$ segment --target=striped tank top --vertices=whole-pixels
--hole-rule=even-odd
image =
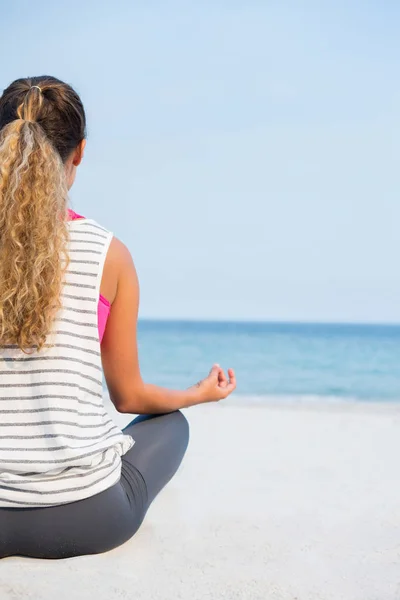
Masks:
[[[57,315],[45,346],[39,353],[25,354],[15,345],[0,346],[0,507],[25,507],[58,505],[83,499],[101,492],[118,482],[121,475],[121,458],[134,444],[132,437],[124,434],[113,422],[103,405],[102,390],[102,369],[97,311],[102,273],[107,252],[113,234],[92,219],[68,220],[70,234],[69,247],[70,264],[66,273],[62,290],[62,307]],[[47,347],[51,343],[56,344],[51,348]]]

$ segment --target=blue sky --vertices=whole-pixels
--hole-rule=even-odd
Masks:
[[[130,248],[141,281],[141,317],[400,322],[399,224],[400,98],[400,6],[395,2],[292,1],[115,2],[32,2],[15,0],[2,6],[2,19],[0,88],[19,76],[50,74],[70,82],[82,96],[88,115],[88,143],[86,156],[71,194],[72,208],[106,226]]]

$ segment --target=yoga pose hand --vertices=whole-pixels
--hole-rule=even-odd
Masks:
[[[236,381],[235,374],[233,369],[228,369],[229,381],[227,378],[222,368],[218,364],[214,364],[207,377],[195,384],[191,389],[197,388],[197,392],[199,396],[199,403],[217,401],[225,398],[235,390],[236,386]]]

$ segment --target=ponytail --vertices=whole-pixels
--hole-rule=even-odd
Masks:
[[[18,105],[14,119],[5,124],[0,131],[0,345],[17,345],[24,353],[36,346],[38,353],[45,344],[47,336],[51,331],[55,316],[62,307],[60,294],[65,272],[69,264],[68,250],[69,230],[67,226],[68,192],[64,165],[61,156],[41,125],[35,118],[35,113],[40,114],[42,90],[30,89],[24,96],[24,102]]]

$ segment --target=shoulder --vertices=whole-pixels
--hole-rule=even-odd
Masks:
[[[106,261],[107,269],[116,275],[118,279],[128,276],[132,273],[136,275],[135,267],[131,253],[129,249],[125,243],[111,232],[105,228],[102,228],[109,233],[111,237],[106,257]]]
[[[94,219],[84,217],[81,219],[73,219],[74,224],[79,223],[82,228],[86,228],[93,233],[103,234],[107,235],[111,238],[108,248],[106,260],[107,266],[112,271],[117,274],[123,272],[135,270],[132,256],[130,250],[123,241],[113,234],[113,232]]]
[[[117,237],[113,235],[109,247],[107,258],[117,269],[115,270],[121,271],[121,269],[125,269],[132,265],[133,261],[131,253],[127,246]]]
[[[138,301],[140,285],[135,265],[129,248],[117,237],[113,237],[109,249],[107,257],[107,268],[116,275],[117,285],[117,291],[120,297],[120,305],[123,306],[123,310],[130,310],[132,306],[136,305]]]
[[[119,306],[124,314],[137,304],[139,295],[139,282],[136,270],[131,253],[127,246],[118,238],[114,236],[111,240],[106,258],[105,270],[116,283],[115,293],[112,297],[113,301],[114,313],[116,304]],[[114,300],[118,300],[115,304]]]

